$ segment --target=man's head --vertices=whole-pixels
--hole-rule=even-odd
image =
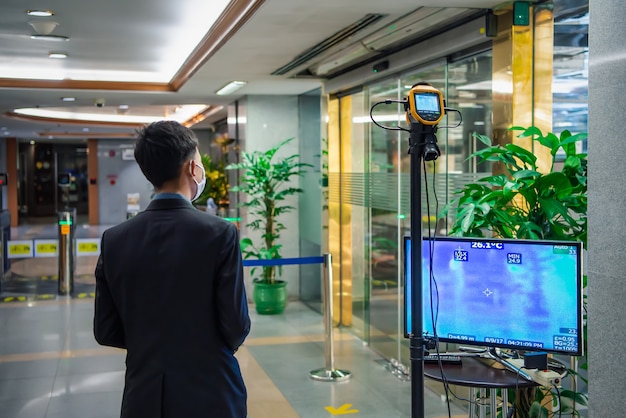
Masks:
[[[197,139],[193,131],[177,122],[173,121],[157,121],[139,130],[134,152],[135,158],[145,176],[156,189],[162,189],[165,183],[181,183],[181,174],[185,181],[180,186],[189,185],[189,194],[193,195],[197,185],[204,177],[201,159],[197,147]]]

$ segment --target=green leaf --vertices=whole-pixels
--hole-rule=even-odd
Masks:
[[[579,392],[575,392],[571,390],[567,389],[563,389],[560,393],[561,397],[569,399],[575,402],[576,404],[584,406],[588,405],[588,397],[586,394]]]
[[[563,204],[559,201],[555,199],[551,198],[545,198],[539,197],[538,201],[539,201],[544,213],[546,214],[548,219],[552,219],[559,215],[563,216],[567,216],[567,210]]]
[[[539,226],[534,223],[529,221],[530,222],[525,222],[519,225],[519,228],[517,232],[517,237],[521,239],[542,239],[543,232]]]
[[[484,144],[488,146],[492,146],[492,142],[490,138],[489,137],[478,133],[474,133],[473,137],[479,140]]]
[[[541,130],[536,127],[532,126],[527,128],[519,127],[513,127],[508,129],[511,130],[523,130],[524,132],[517,136],[520,137],[528,137],[537,136],[541,137],[543,136]]]
[[[242,240],[241,238],[240,245],[242,250],[247,247],[253,245],[253,243],[251,239],[249,238],[243,238]]]
[[[530,165],[532,169],[536,168],[536,164],[537,158],[533,153],[517,145],[513,144],[506,144],[505,147],[510,152],[512,156],[518,158],[525,163]]]
[[[528,178],[534,178],[538,177],[542,174],[534,170],[521,170],[514,173],[513,176],[514,179],[517,180]]]
[[[577,156],[568,156],[564,162],[564,169],[569,168],[576,170],[577,170],[582,167],[581,159]]]
[[[550,149],[551,151],[551,155],[554,156],[558,150],[560,145],[559,144],[559,139],[552,133],[548,133],[545,137],[541,137],[537,139],[540,144]]]
[[[474,209],[474,205],[471,205],[471,210],[468,210],[466,215],[465,216],[462,221],[461,228],[463,231],[467,231],[471,228],[470,227],[474,220],[475,214]]]
[[[586,133],[580,133],[573,135],[568,136],[566,135],[564,136],[565,132],[570,132],[568,131],[564,131],[561,136],[561,140],[560,143],[561,145],[565,145],[582,141],[588,138],[588,134]]]
[[[502,174],[498,175],[496,175],[485,177],[478,180],[481,182],[485,182],[491,184],[491,185],[500,187],[504,185],[507,181],[508,179],[506,175]]]
[[[529,409],[528,414],[529,418],[548,418],[549,416],[548,410],[540,404],[541,403],[535,401],[533,403]]]
[[[557,172],[551,173],[540,177],[537,181],[537,189],[540,190],[543,197],[551,196],[555,196],[560,199],[563,199],[570,195],[572,187],[570,181],[563,173]]]
[[[560,146],[562,147],[565,152],[567,157],[576,155],[576,147],[575,143],[583,140],[587,138],[587,134],[586,133],[574,135],[570,135],[569,131],[564,131],[561,136]],[[567,135],[564,134],[567,132]]]

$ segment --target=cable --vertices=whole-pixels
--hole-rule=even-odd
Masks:
[[[429,254],[429,292],[431,319],[433,326],[433,337],[435,341],[435,346],[438,357],[438,364],[446,397],[446,401],[449,418],[451,418],[451,411],[450,398],[449,394],[451,393],[443,368],[443,364],[440,355],[438,335],[436,329],[436,325],[438,317],[438,289],[434,275],[433,264],[434,266],[434,242],[436,235],[436,226],[434,235],[431,235],[432,228],[431,228],[430,205],[428,181],[426,166],[426,161],[422,158],[422,166],[424,177],[426,199]],[[437,304],[434,306],[432,286],[434,286]],[[435,187],[435,168],[433,171],[433,190]],[[437,207],[436,191],[434,195]],[[433,168],[435,163],[433,162]]]
[[[403,101],[393,100],[388,99],[383,101],[375,103],[370,109],[369,116],[370,114],[370,118],[375,125],[381,128],[386,130],[397,131],[401,131],[410,132],[410,130],[403,128],[399,126],[395,127],[390,127],[384,126],[375,121],[373,114],[373,111],[376,106],[383,104],[387,104],[398,103],[405,104],[406,102],[407,101]]]
[[[437,233],[437,223],[435,223],[434,232],[431,224],[430,198],[429,186],[426,165],[426,161],[422,159],[426,200],[429,252],[429,293],[431,317],[433,328],[433,338],[435,342],[435,348],[438,356],[442,355],[439,348],[439,337],[437,332],[437,328],[439,301],[439,294],[438,287],[434,271],[434,252]],[[485,406],[484,404],[468,399],[460,397],[451,389],[445,373],[443,369],[443,364],[440,357],[438,363],[445,394],[449,418],[451,418],[451,412],[450,395],[462,402],[467,402],[471,405]],[[435,213],[438,213],[439,203],[436,191],[436,163],[433,159],[433,168],[432,183],[433,195],[435,202]]]
[[[449,125],[441,126],[438,128],[443,129],[456,128],[461,126],[462,122],[462,115],[460,111],[456,109],[447,107],[444,107],[444,111],[447,113],[448,112],[454,112],[458,114],[459,116],[459,122],[455,125]]]

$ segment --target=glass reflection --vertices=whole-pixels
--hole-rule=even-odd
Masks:
[[[570,2],[556,0],[554,8],[554,49],[553,72],[553,131],[557,134],[567,129],[573,133],[587,132],[588,128],[588,64],[589,60],[588,41],[588,31],[589,23],[588,2],[581,1],[575,2],[578,6],[573,8]],[[583,152],[587,152],[587,140],[582,143]]]

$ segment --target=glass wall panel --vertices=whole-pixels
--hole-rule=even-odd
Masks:
[[[369,136],[362,121],[368,118],[368,114],[364,92],[351,95],[352,141],[350,149],[351,155],[350,160],[352,169],[350,173],[344,173],[344,178],[347,193],[342,196],[352,205],[350,211],[352,223],[351,234],[352,250],[351,254],[352,260],[352,324],[354,333],[365,341],[369,341],[370,335],[368,306],[369,302],[370,284],[369,267],[367,262],[369,250],[369,216],[367,190],[367,175],[370,163]]]
[[[374,125],[369,119],[364,121],[371,140],[369,146],[370,159],[368,169],[368,187],[370,191],[370,198],[368,203],[369,225],[363,225],[369,229],[367,244],[368,250],[367,264],[370,289],[369,314],[370,320],[370,341],[372,348],[389,358],[398,358],[398,336],[401,325],[398,308],[401,299],[399,258],[400,248],[399,244],[404,223],[400,216],[398,204],[401,184],[400,180],[402,152],[400,131],[387,130]],[[399,79],[393,79],[372,86],[367,89],[366,109],[368,114],[371,106],[386,99],[399,99]],[[404,118],[404,110],[399,104],[377,106],[372,113],[375,120],[383,126],[397,127],[400,120]]]
[[[589,22],[588,3],[580,2],[580,7],[574,10],[569,9],[565,1],[556,1],[554,11],[554,49],[553,72],[553,131],[557,134],[567,129],[573,133],[587,132],[588,110],[588,64],[589,60],[588,41],[588,32]],[[587,141],[579,145],[587,152]]]
[[[419,70],[366,87],[364,91],[354,94],[343,100],[349,105],[352,122],[349,138],[342,132],[342,141],[350,141],[350,169],[341,173],[342,188],[341,202],[350,206],[351,224],[351,263],[352,331],[385,357],[409,364],[408,340],[403,338],[403,319],[402,240],[410,231],[410,160],[408,152],[408,132],[387,130],[373,124],[369,116],[369,109],[376,103],[389,99],[404,99],[409,89],[418,82],[427,82],[444,92],[448,106],[457,108],[463,113],[464,126],[454,129],[439,129],[437,136],[442,155],[437,161],[426,163],[426,176],[422,175],[423,192],[426,179],[432,196],[427,200],[424,192],[422,197],[422,217],[425,235],[436,230],[438,234],[446,234],[447,222],[436,223],[437,214],[452,197],[453,192],[477,170],[488,171],[489,167],[477,167],[467,162],[467,156],[480,147],[472,137],[475,132],[485,134],[491,130],[491,54],[488,52],[453,62],[441,61]],[[391,127],[407,127],[403,105],[398,104],[377,106],[372,113],[377,123]],[[444,119],[441,125],[456,123],[459,118],[452,116],[449,122]],[[433,198],[433,189],[437,192],[438,201]]]
[[[298,135],[300,162],[312,165],[300,179],[300,187],[307,192],[299,195],[299,208],[300,256],[304,257],[322,254],[322,215],[320,209],[322,205],[321,172],[321,125],[321,89],[317,89],[299,96],[298,101],[298,118],[299,122]],[[314,264],[300,269],[300,300],[316,311],[321,312],[321,285],[322,265]]]

